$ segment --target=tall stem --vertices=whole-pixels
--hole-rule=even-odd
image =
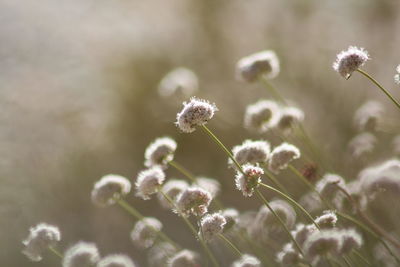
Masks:
[[[282,226],[289,236],[295,245],[295,246],[301,255],[305,256],[305,255],[300,246],[287,227],[285,223],[273,209],[270,205],[269,203],[264,197],[259,190],[260,189],[256,189],[256,192],[258,196],[261,200],[267,207],[275,217]]]
[[[360,69],[357,69],[358,72],[362,74],[375,84],[381,90],[397,107],[398,108],[400,109],[400,103],[396,100],[394,98],[382,85],[366,72]]]
[[[187,169],[177,162],[173,160],[172,160],[167,163],[177,170],[185,176],[192,182],[195,182],[195,176],[189,171]]]
[[[63,256],[61,252],[60,252],[55,248],[51,246],[50,245],[49,249],[52,253],[56,255],[58,258],[63,259]]]
[[[222,234],[220,232],[219,237],[227,243],[232,249],[232,250],[240,256],[242,256],[242,252],[228,239]]]

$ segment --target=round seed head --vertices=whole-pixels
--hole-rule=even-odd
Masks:
[[[396,84],[400,84],[400,66],[399,64],[396,68],[396,72],[397,72],[394,76],[394,81]]]
[[[356,110],[354,117],[354,124],[359,131],[375,131],[381,120],[383,115],[384,109],[383,105],[379,102],[372,100],[370,100],[365,103]]]
[[[103,258],[97,263],[96,267],[134,267],[136,266],[133,262],[128,256],[120,254],[111,254],[113,255],[109,255]]]
[[[272,209],[282,220],[289,229],[293,227],[295,223],[296,219],[296,213],[290,204],[285,201],[281,200],[274,200],[269,203]],[[259,226],[269,230],[277,230],[277,229],[281,230],[282,228],[280,224],[276,218],[270,210],[264,204],[260,209],[255,220]]]
[[[321,209],[322,207],[322,203],[320,198],[318,194],[314,192],[309,192],[301,197],[299,201],[299,204],[303,206],[307,211],[311,212],[315,212]]]
[[[286,132],[290,131],[295,124],[301,123],[304,119],[304,113],[301,109],[294,107],[285,107],[281,109],[280,115],[277,127],[284,132]]]
[[[294,266],[298,264],[302,260],[302,256],[293,248],[293,244],[292,243],[288,243],[283,247],[282,251],[281,251],[277,254],[276,261],[282,265],[280,266]]]
[[[168,97],[178,93],[181,93],[186,96],[190,96],[198,90],[199,84],[197,76],[194,72],[187,68],[179,67],[169,72],[160,82],[158,89],[160,96],[164,97]]]
[[[367,154],[371,153],[374,149],[377,142],[376,138],[373,134],[366,132],[357,135],[349,141],[348,148],[351,154],[354,158],[359,158]]]
[[[291,233],[294,238],[298,243],[301,246],[303,246],[308,237],[314,232],[318,230],[315,225],[312,224],[306,225],[300,223],[296,225],[295,230],[291,231]]]
[[[311,259],[315,259],[317,257],[326,255],[329,253],[332,255],[338,255],[342,244],[342,239],[339,231],[335,230],[322,230],[320,231],[315,231],[309,236],[305,242],[304,247],[305,254]]]
[[[161,186],[165,179],[165,174],[163,170],[159,167],[155,166],[148,169],[142,171],[138,173],[137,179],[135,183],[136,191],[136,195],[140,197],[144,200],[146,200],[150,199],[150,195],[154,194],[154,193],[158,192],[159,187]]]
[[[341,176],[334,174],[329,174],[329,173],[324,175],[320,181],[316,184],[316,189],[322,197],[330,199],[332,199],[339,190],[338,187],[339,186],[343,188],[346,188],[345,182],[343,178]]]
[[[233,156],[238,163],[242,165],[249,163],[254,165],[258,163],[266,163],[270,154],[270,144],[266,141],[262,140],[256,141],[249,140],[245,140],[242,144],[237,146],[233,147],[232,152]],[[228,165],[236,167],[231,159],[228,159]]]
[[[276,102],[268,100],[259,100],[259,101],[246,107],[244,119],[244,127],[253,131],[261,133],[261,132],[265,132],[270,129],[276,126],[280,117],[280,110],[279,106]]]
[[[236,261],[232,263],[231,267],[261,267],[261,263],[260,260],[253,256],[247,254],[243,254],[241,258]]]
[[[181,112],[177,114],[177,119],[176,124],[182,132],[186,133],[190,133],[194,131],[196,126],[200,126],[204,125],[213,117],[215,112],[218,110],[215,104],[209,103],[208,101],[194,97],[192,97],[189,102],[184,102],[183,104],[184,106]]]
[[[269,164],[268,166],[270,171],[276,174],[277,174],[282,170],[286,168],[287,168],[288,164],[294,160],[300,158],[300,150],[296,147],[293,145],[286,143],[282,143],[282,144],[278,146],[273,149],[269,160]]]
[[[57,244],[61,239],[61,235],[58,227],[54,226],[45,223],[41,223],[29,229],[29,236],[22,242],[25,247],[22,252],[25,255],[32,261],[36,262],[42,260],[42,253],[47,249]]]
[[[269,50],[265,50],[248,56],[243,58],[239,60],[236,66],[236,75],[238,79],[248,82],[254,82],[258,80],[263,76],[268,79],[272,79],[276,77],[279,73],[280,69],[279,61],[277,56],[274,51]]]
[[[194,184],[201,188],[202,188],[207,191],[211,194],[212,198],[215,198],[218,194],[220,191],[221,184],[216,180],[214,179],[203,177],[199,177],[195,180]]]
[[[237,189],[240,190],[245,197],[251,197],[261,181],[261,177],[264,173],[263,169],[260,168],[249,164],[247,164],[242,166],[242,171],[243,169],[244,174],[238,171],[235,177],[235,181]]]
[[[342,76],[347,79],[350,78],[351,74],[359,68],[364,65],[365,62],[370,59],[367,51],[362,48],[359,48],[354,46],[350,46],[347,50],[340,52],[337,56],[337,58],[333,65],[334,70],[336,71]]]
[[[161,222],[155,218],[149,217],[137,221],[130,235],[132,240],[136,247],[144,249],[147,248],[151,247],[154,243],[157,237],[157,233],[161,231],[162,227],[163,226]]]
[[[322,229],[330,229],[336,227],[337,217],[334,211],[324,211],[324,214],[316,218],[315,221],[320,227]]]
[[[165,266],[169,259],[170,258],[177,252],[175,247],[169,243],[167,242],[162,242],[156,244],[149,249],[148,253],[147,258],[149,265],[149,266],[154,267]]]
[[[210,242],[214,237],[222,232],[226,223],[226,220],[224,216],[219,213],[214,213],[212,214],[208,214],[203,217],[200,222],[200,228],[199,235],[202,235],[205,242]]]
[[[361,248],[363,241],[363,240],[360,234],[353,229],[349,229],[347,230],[342,230],[341,232],[342,242],[342,246],[340,252],[340,253],[345,254],[346,254],[350,253],[353,249],[357,249]]]
[[[179,212],[186,216],[194,215],[197,216],[201,216],[205,214],[208,210],[208,206],[210,205],[212,198],[211,194],[207,191],[199,187],[188,187],[179,196],[177,200],[176,206],[177,206]]]
[[[131,185],[130,181],[126,178],[118,175],[111,174],[102,177],[99,181],[95,183],[91,193],[91,199],[93,203],[101,207],[109,206],[116,203],[116,201],[129,193],[131,189]]]
[[[74,267],[93,266],[100,260],[100,256],[97,248],[95,244],[81,241],[69,248],[64,254],[62,262],[62,267]]]
[[[198,254],[192,251],[188,250],[182,250],[176,254],[169,260],[168,267],[196,267],[201,266],[200,258]]]
[[[145,153],[145,166],[147,167],[151,167],[157,165],[159,165],[165,167],[169,161],[173,160],[174,156],[174,153],[177,147],[177,145],[175,141],[171,138],[167,137],[160,137],[162,138],[158,138],[147,147]]]
[[[162,192],[166,195],[175,203],[178,197],[189,185],[186,181],[182,180],[177,180],[173,179],[168,181],[164,184],[162,188]],[[168,209],[172,209],[173,205],[165,198],[163,194],[159,193],[157,196],[160,203],[162,207]]]

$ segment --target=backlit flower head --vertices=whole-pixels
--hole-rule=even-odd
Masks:
[[[296,230],[291,231],[292,236],[293,236],[297,243],[301,246],[303,246],[308,237],[313,233],[318,230],[314,224],[305,225],[301,223],[300,224],[296,224],[295,229]]]
[[[24,254],[32,261],[39,261],[42,259],[42,255],[46,249],[55,245],[61,240],[61,235],[58,227],[44,223],[41,223],[29,229],[29,236],[22,242],[25,247],[22,252]]]
[[[169,161],[173,160],[174,156],[174,153],[177,147],[177,145],[175,141],[171,138],[167,137],[156,138],[146,149],[145,154],[145,166],[147,167],[151,167],[157,165],[165,166]]]
[[[165,174],[163,170],[159,167],[155,166],[148,169],[142,171],[138,173],[137,179],[135,183],[136,191],[136,195],[140,197],[145,200],[146,200],[150,199],[150,195],[154,194],[154,193],[158,192],[159,187],[162,185],[165,179]]]
[[[253,256],[252,255],[244,254],[241,258],[232,263],[231,267],[261,267],[261,263],[260,260]]]
[[[166,195],[175,203],[178,197],[189,185],[186,181],[182,180],[170,179],[172,180],[169,180],[163,185],[162,190],[163,194],[158,193],[158,199],[163,208],[169,209],[173,208],[173,206],[169,201],[169,200],[165,198],[164,193]]]
[[[180,67],[173,70],[166,74],[159,84],[158,89],[159,94],[163,97],[168,97],[177,93],[181,93],[186,96],[190,96],[198,90],[199,84],[197,76],[194,72],[187,68],[183,67]]]
[[[171,257],[177,252],[176,248],[171,244],[167,242],[160,242],[158,243],[157,243],[149,249],[147,256],[147,261],[148,259],[149,266],[154,267],[167,266],[166,264]]]
[[[277,122],[280,117],[280,110],[279,106],[276,102],[269,100],[259,100],[259,101],[246,107],[244,119],[244,127],[253,131],[261,133],[261,132],[265,132],[270,129],[276,126]]]
[[[302,256],[297,252],[299,251],[295,250],[292,243],[289,243],[285,244],[282,250],[278,253],[276,257],[276,261],[282,265],[280,266],[294,266],[301,262],[302,258]]]
[[[373,152],[374,149],[377,142],[377,138],[372,134],[367,132],[364,132],[357,135],[351,139],[348,145],[348,148],[351,154],[354,158],[359,158],[372,152]]]
[[[370,59],[369,56],[368,52],[362,48],[359,48],[354,46],[350,46],[347,50],[340,52],[337,56],[337,58],[333,65],[334,70],[336,71],[342,76],[347,79],[352,75],[352,73],[362,66],[363,66],[366,61]]]
[[[270,202],[270,206],[275,213],[280,217],[289,230],[294,226],[296,219],[296,212],[290,204],[283,200],[274,200]],[[278,229],[283,230],[280,224],[269,208],[264,205],[262,205],[255,219],[255,222],[258,227],[261,227],[267,230],[274,231]]]
[[[197,177],[193,185],[200,187],[207,191],[211,194],[212,198],[215,198],[218,194],[220,191],[221,184],[215,179],[204,177]]]
[[[186,216],[194,215],[197,216],[201,216],[205,214],[208,210],[208,206],[210,205],[212,198],[211,194],[207,191],[201,188],[196,186],[191,186],[193,187],[189,187],[179,195],[176,205],[179,212]]]
[[[236,188],[241,191],[244,196],[247,197],[251,197],[261,181],[261,177],[264,173],[263,169],[253,165],[247,164],[242,166],[242,169],[244,173],[237,171],[237,173],[235,177]]]
[[[396,72],[397,72],[394,77],[394,81],[396,84],[400,84],[400,66],[399,64],[396,68]]]
[[[177,114],[177,119],[176,124],[182,132],[186,133],[190,133],[194,131],[196,126],[200,126],[204,125],[213,117],[215,112],[218,110],[215,105],[205,100],[196,98],[197,97],[192,97],[189,102],[184,102],[183,104],[184,106],[181,112]]]
[[[238,223],[239,217],[239,213],[236,209],[230,208],[228,208],[224,210],[223,209],[221,213],[224,217],[226,221],[225,228],[224,226],[224,231],[226,231],[230,229],[235,225]]]
[[[269,170],[276,174],[287,167],[289,163],[296,159],[300,158],[300,150],[296,147],[293,145],[286,143],[282,143],[282,144],[278,146],[273,149],[269,160]]]
[[[203,237],[205,241],[206,242],[210,242],[214,237],[222,232],[226,223],[226,220],[224,216],[219,213],[214,213],[212,214],[208,214],[203,217],[202,218],[200,222],[200,228],[199,235]]]
[[[337,217],[334,211],[324,211],[324,214],[316,218],[315,221],[320,227],[322,229],[330,229],[335,227],[337,221]]]
[[[324,175],[320,181],[316,184],[316,189],[322,197],[330,199],[332,199],[336,193],[340,190],[338,186],[345,188],[345,183],[344,179],[340,176],[335,174],[331,174],[329,173]]]
[[[253,82],[259,79],[263,76],[268,79],[272,79],[276,77],[279,73],[280,69],[279,61],[277,56],[275,52],[271,50],[266,50],[248,56],[241,59],[237,62],[236,67],[236,75],[238,79],[248,82]]]
[[[232,152],[233,156],[238,163],[242,165],[249,163],[254,165],[258,163],[266,163],[270,154],[270,146],[269,142],[263,140],[255,141],[249,140],[245,140],[242,144],[237,146],[233,147]],[[236,167],[231,159],[228,159],[228,165]]]
[[[169,259],[168,263],[168,267],[196,267],[201,266],[201,263],[200,258],[198,254],[192,251],[188,250],[185,249],[177,253],[171,258]]]
[[[134,267],[136,266],[132,260],[127,256],[122,254],[111,254],[113,255],[109,255],[103,258],[97,263],[96,267]]]
[[[136,223],[130,235],[131,239],[135,245],[136,247],[144,249],[147,248],[151,247],[154,243],[157,237],[157,233],[160,232],[163,226],[161,222],[155,218],[150,217],[146,217],[136,222]]]
[[[81,241],[69,248],[64,254],[62,262],[62,267],[73,267],[94,266],[100,259],[99,251],[94,243],[83,242]]]
[[[130,192],[131,188],[131,184],[129,180],[123,176],[111,174],[102,177],[99,181],[95,183],[91,193],[91,199],[93,203],[97,205],[102,207],[107,206],[114,204],[117,200],[126,195]]]
[[[358,108],[355,113],[354,118],[354,123],[358,130],[363,131],[375,131],[377,128],[379,124],[382,119],[384,108],[382,104],[380,102],[372,100],[369,100]]]
[[[340,253],[344,254],[348,254],[349,253],[354,249],[360,249],[363,243],[363,241],[362,237],[358,232],[353,229],[348,229],[346,230],[341,230],[342,244],[340,251]]]
[[[294,107],[282,107],[281,110],[280,115],[277,126],[279,129],[285,133],[291,130],[294,125],[300,123],[304,120],[304,113],[301,109]]]
[[[332,255],[338,255],[340,251],[342,243],[342,239],[340,233],[340,231],[336,230],[323,230],[319,231],[315,231],[309,236],[305,242],[304,247],[305,254],[311,259],[315,259],[316,257],[323,256],[327,255],[328,253]]]

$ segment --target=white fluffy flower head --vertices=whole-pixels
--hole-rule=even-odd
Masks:
[[[162,227],[163,226],[161,222],[155,218],[150,217],[146,217],[136,222],[136,223],[130,235],[133,242],[136,247],[144,249],[147,248],[151,247],[154,243],[157,237],[157,233],[161,231]]]
[[[232,263],[231,267],[261,267],[261,263],[260,260],[253,256],[252,255],[244,254],[241,258],[236,261]]]
[[[102,177],[99,181],[95,183],[91,193],[91,198],[93,203],[97,205],[102,207],[111,205],[115,203],[118,199],[126,195],[130,192],[131,188],[131,184],[129,180],[123,176],[111,174]]]
[[[134,267],[136,266],[133,262],[128,256],[120,254],[111,254],[113,255],[109,255],[103,258],[97,263],[96,267]]]
[[[233,147],[232,152],[233,156],[238,163],[241,165],[248,164],[266,163],[270,154],[270,146],[269,142],[263,140],[255,141],[249,140],[245,140],[242,144],[237,146]],[[230,158],[227,163],[231,166],[235,166]]]
[[[200,258],[198,254],[192,251],[188,250],[182,250],[174,255],[168,262],[168,267],[194,267],[201,266],[200,263]]]
[[[319,256],[324,256],[329,253],[332,255],[338,255],[340,251],[342,243],[342,239],[339,231],[335,230],[323,230],[319,231],[314,231],[307,239],[304,245],[305,254],[311,259],[314,259]]]
[[[244,120],[244,127],[256,132],[265,132],[271,128],[275,127],[280,117],[280,110],[279,106],[276,102],[269,100],[260,100],[255,103],[247,106],[245,113]]]
[[[194,186],[188,188],[178,197],[176,205],[178,209],[178,212],[182,213],[185,216],[195,215],[196,216],[200,216],[204,215],[207,211],[212,199],[211,194],[207,191],[199,187]]]
[[[240,190],[245,197],[251,197],[261,181],[261,177],[264,173],[263,169],[253,165],[247,164],[242,166],[243,173],[238,171],[235,177],[235,181],[237,189]]]
[[[175,203],[178,197],[189,185],[186,181],[182,180],[172,179],[170,180],[169,180],[163,185],[162,190],[163,194],[159,193],[157,196],[159,201],[163,208],[169,209],[173,208],[173,206],[169,201],[169,200],[165,198],[164,194]]]
[[[383,105],[379,102],[373,100],[369,100],[359,107],[356,111],[354,117],[354,123],[358,130],[363,131],[372,131],[376,130],[383,115],[384,109]]]
[[[29,229],[29,236],[22,242],[25,247],[22,252],[24,254],[32,261],[40,261],[42,258],[42,254],[45,250],[54,245],[61,240],[61,235],[58,227],[44,223],[41,223]]]
[[[173,160],[174,156],[174,153],[177,147],[177,143],[172,138],[166,137],[156,138],[146,149],[145,154],[145,166],[147,167],[151,167],[157,165],[165,166],[169,161]]]
[[[181,93],[186,96],[190,96],[198,90],[199,86],[197,75],[191,70],[187,68],[183,67],[179,67],[166,74],[160,82],[158,89],[159,94],[163,97],[168,97],[173,95],[177,93]]]
[[[81,241],[71,247],[65,252],[62,264],[63,267],[73,267],[92,266],[100,260],[99,251],[94,243],[83,242]]]
[[[204,177],[197,177],[195,180],[194,185],[199,187],[205,190],[211,194],[212,198],[215,198],[218,194],[220,192],[221,184],[215,179]]]
[[[287,167],[289,163],[296,159],[300,158],[300,150],[296,147],[293,145],[286,143],[282,143],[282,144],[274,148],[271,154],[268,167],[269,167],[270,171],[271,171],[276,174]]]
[[[226,223],[226,220],[224,216],[219,213],[216,213],[212,214],[208,214],[203,217],[200,222],[200,228],[199,235],[201,235],[204,239],[207,242],[211,241],[214,237],[222,232]]]
[[[377,142],[377,138],[372,134],[367,132],[364,132],[359,134],[354,137],[349,141],[348,148],[353,158],[359,158],[372,152],[373,152],[374,149]]]
[[[236,66],[236,75],[238,79],[249,82],[253,82],[258,80],[263,76],[268,79],[272,79],[276,77],[279,73],[280,69],[279,61],[277,56],[275,52],[271,50],[266,50],[250,55],[239,60]]]
[[[352,73],[362,66],[363,66],[366,61],[370,59],[369,56],[368,52],[362,48],[359,48],[354,46],[350,46],[347,50],[340,52],[337,56],[337,58],[333,65],[334,70],[336,71],[342,76],[347,79],[352,75]]]
[[[316,184],[316,189],[322,197],[330,199],[332,199],[337,192],[340,191],[339,186],[343,188],[345,188],[345,183],[344,179],[340,176],[335,174],[331,174],[329,173],[324,175],[320,181]]]
[[[394,77],[394,81],[396,84],[400,84],[400,66],[399,64],[396,68],[396,72],[397,72]]]
[[[298,264],[302,259],[302,257],[294,248],[291,242],[287,244],[285,244],[282,250],[282,251],[279,252],[276,257],[276,261],[282,265],[280,266],[294,266]]]
[[[215,112],[218,110],[216,106],[206,100],[195,98],[197,97],[192,97],[189,102],[184,102],[183,104],[184,106],[181,112],[177,114],[177,119],[176,124],[182,132],[186,133],[190,133],[194,131],[196,126],[200,126],[204,125],[213,117]]]
[[[316,218],[315,221],[322,229],[329,229],[334,228],[336,224],[338,219],[337,216],[334,211],[331,211],[327,210],[329,211],[324,211],[324,214]]]
[[[351,252],[354,249],[358,249],[362,247],[363,241],[362,237],[358,232],[353,229],[349,229],[345,230],[342,230],[341,233],[342,241],[342,245],[340,251],[340,253],[346,254]]]
[[[138,173],[137,179],[135,183],[136,191],[136,195],[140,197],[145,200],[146,200],[150,199],[150,195],[154,194],[154,193],[158,192],[159,187],[161,186],[165,179],[165,174],[163,170],[159,167],[155,166],[148,169],[142,171]]]
[[[281,110],[279,120],[277,126],[279,129],[286,133],[286,132],[290,131],[293,126],[298,123],[301,123],[304,119],[305,116],[303,111],[301,109],[294,107],[282,107]]]

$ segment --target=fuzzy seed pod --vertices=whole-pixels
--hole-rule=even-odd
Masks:
[[[165,174],[163,170],[159,167],[155,166],[148,169],[142,171],[138,173],[137,179],[135,183],[136,191],[136,196],[140,197],[144,200],[146,200],[150,199],[150,195],[154,194],[154,193],[158,192],[159,187],[162,185],[165,179]]]
[[[136,266],[134,263],[128,256],[120,254],[111,254],[113,255],[109,255],[103,258],[97,263],[96,267],[134,267]]]
[[[382,104],[380,102],[372,100],[369,100],[357,109],[354,116],[354,124],[359,131],[375,131],[379,125],[379,124],[382,119],[384,108]]]
[[[173,160],[175,151],[177,147],[177,143],[171,138],[167,137],[156,138],[146,149],[145,154],[145,167],[151,167],[157,165],[164,167],[168,164],[169,161]]]
[[[400,66],[399,64],[396,68],[396,72],[397,72],[394,76],[394,81],[396,84],[400,84]]]
[[[276,126],[280,117],[280,110],[279,106],[276,102],[269,100],[259,100],[259,101],[246,107],[244,119],[244,127],[253,131],[260,133],[265,132],[272,128]]]
[[[222,232],[226,223],[226,220],[224,216],[223,216],[219,213],[215,213],[211,214],[208,214],[203,217],[200,222],[200,228],[199,235],[203,236],[205,242],[210,242],[216,236]]]
[[[241,258],[236,261],[232,263],[231,267],[261,267],[261,263],[260,260],[253,256],[247,254],[243,254]]]
[[[164,184],[162,188],[162,192],[166,195],[175,203],[178,197],[185,189],[189,187],[189,185],[186,181],[182,180],[171,179]],[[158,193],[157,197],[162,207],[166,209],[172,209],[173,205],[165,198],[163,194],[159,193]]]
[[[215,198],[218,194],[220,191],[221,184],[216,180],[214,179],[203,177],[199,177],[195,179],[194,186],[197,186],[207,191],[211,194],[212,198]]]
[[[100,260],[100,256],[97,248],[94,243],[83,242],[81,241],[69,248],[64,254],[62,262],[62,267],[76,267],[93,266]]]
[[[236,65],[236,75],[238,79],[248,82],[255,82],[263,76],[268,79],[272,79],[276,77],[279,73],[280,69],[279,62],[278,58],[274,51],[270,50],[266,50],[248,56],[240,59]]]
[[[175,247],[169,243],[167,242],[162,242],[156,244],[150,248],[147,257],[148,262],[150,267],[166,267],[169,259],[170,258],[177,252]]]
[[[130,181],[126,178],[122,176],[110,174],[102,177],[99,181],[95,183],[91,193],[91,199],[93,203],[101,207],[109,206],[116,203],[116,201],[129,193],[131,189],[131,185]]]
[[[345,182],[343,178],[341,176],[334,174],[325,174],[322,178],[316,185],[316,189],[322,197],[330,199],[332,199],[339,190],[338,186],[343,187],[341,188],[346,188]]]
[[[347,230],[342,230],[341,233],[342,241],[342,245],[340,251],[341,254],[346,254],[350,253],[353,249],[360,249],[363,243],[363,240],[361,235],[353,229],[349,229]]]
[[[161,222],[155,218],[150,217],[146,217],[136,222],[136,223],[130,235],[131,239],[136,247],[143,249],[145,249],[151,247],[154,243],[157,237],[157,233],[160,232],[163,226]]]
[[[264,173],[263,169],[260,168],[249,164],[247,164],[242,166],[242,171],[243,169],[244,174],[238,171],[235,177],[236,188],[241,191],[242,191],[242,194],[246,197],[251,197],[261,181],[261,177]]]
[[[359,48],[354,46],[350,46],[346,51],[343,51],[338,54],[336,60],[333,64],[333,66],[334,70],[338,72],[341,76],[347,79],[349,79],[353,72],[355,71],[362,66],[363,66],[366,61],[370,59],[367,51],[362,48]]]
[[[178,93],[181,93],[186,96],[190,96],[198,90],[199,84],[197,76],[194,72],[187,68],[183,67],[180,67],[173,70],[166,74],[159,84],[158,89],[160,96],[164,97],[168,97]]]
[[[25,247],[22,252],[25,255],[32,261],[36,262],[42,260],[42,254],[48,248],[56,245],[61,239],[61,235],[58,227],[54,226],[45,223],[41,223],[29,229],[29,236],[22,242]]]
[[[276,257],[276,261],[282,265],[280,266],[294,266],[301,262],[302,258],[302,257],[294,248],[292,243],[288,243],[283,247],[282,251],[279,252]]]
[[[374,149],[377,142],[376,138],[373,134],[366,132],[357,135],[351,139],[348,145],[348,148],[351,154],[354,158],[359,158],[367,154],[371,153]]]
[[[176,205],[178,209],[178,212],[182,213],[185,216],[195,215],[196,216],[201,216],[205,214],[208,210],[208,206],[210,205],[212,198],[211,194],[207,191],[199,187],[193,187],[189,187],[179,195]]]
[[[320,227],[322,229],[330,229],[336,227],[337,217],[334,211],[331,211],[327,210],[329,211],[324,211],[324,214],[316,218],[315,221]]]
[[[198,254],[192,251],[188,250],[182,250],[176,254],[169,260],[168,267],[196,267],[201,266],[200,258]]]
[[[294,107],[282,107],[281,110],[279,120],[277,125],[278,129],[279,129],[285,133],[288,133],[292,128],[295,124],[297,124],[301,123],[304,119],[304,113],[301,109]]]
[[[195,131],[195,127],[204,125],[213,117],[215,112],[218,110],[215,105],[205,100],[196,98],[197,97],[192,97],[189,102],[184,102],[183,104],[184,106],[181,112],[177,114],[177,119],[176,124],[182,132],[186,133],[190,133]]]
[[[314,259],[320,256],[323,256],[328,254],[334,255],[338,255],[340,251],[342,244],[342,239],[339,231],[335,230],[322,230],[320,231],[316,231],[311,234],[307,239],[304,244],[304,249],[305,253],[310,259]]]
[[[269,142],[263,140],[255,141],[250,140],[246,140],[240,145],[236,146],[232,148],[232,152],[233,156],[240,166],[248,163],[254,165],[258,163],[267,163],[270,153],[270,146]],[[228,159],[228,164],[231,166],[236,167],[231,159]]]
[[[287,168],[288,164],[294,160],[300,158],[300,150],[296,147],[293,145],[286,143],[282,143],[282,144],[278,146],[273,149],[269,160],[269,164],[268,166],[270,171],[276,174],[277,174],[282,170],[286,168]]]

